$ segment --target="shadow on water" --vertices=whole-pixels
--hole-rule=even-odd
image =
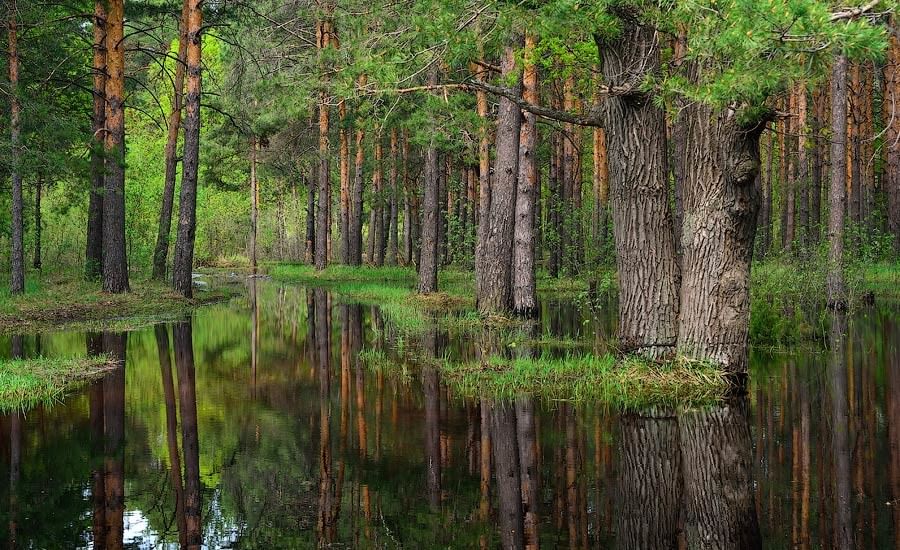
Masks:
[[[887,547],[900,544],[900,332],[894,305],[834,320],[827,350],[774,355],[753,354],[750,386],[714,406],[690,411],[659,407],[621,413],[597,403],[569,403],[522,396],[510,401],[458,398],[431,362],[394,371],[366,366],[359,356],[362,350],[380,350],[392,358],[399,348],[415,346],[424,357],[477,358],[500,352],[519,357],[543,354],[540,334],[585,342],[586,352],[609,337],[615,321],[605,316],[584,324],[580,306],[547,304],[524,344],[512,350],[490,334],[460,336],[433,329],[412,342],[392,330],[376,307],[343,303],[325,291],[252,282],[246,302],[210,307],[187,320],[124,334],[52,333],[12,337],[0,343],[0,352],[10,356],[110,354],[120,362],[107,377],[56,405],[0,417],[0,470],[0,538],[7,547],[64,548],[316,548],[448,547],[459,548],[632,548]]]

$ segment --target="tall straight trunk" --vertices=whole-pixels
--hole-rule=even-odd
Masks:
[[[789,108],[790,118],[787,122],[787,134],[785,138],[785,149],[783,153],[786,158],[787,168],[786,178],[783,187],[783,220],[782,247],[785,252],[791,253],[796,235],[795,223],[796,211],[795,196],[798,176],[797,163],[797,139],[799,124],[796,112],[798,107],[798,90],[795,88],[789,92]]]
[[[389,210],[388,223],[386,226],[388,237],[386,259],[385,257],[386,264],[392,266],[398,264],[398,235],[399,231],[398,224],[398,171],[399,166],[398,135],[398,130],[392,127],[390,135],[390,155],[391,159],[388,186],[389,198]]]
[[[490,144],[489,113],[488,101],[486,92],[478,90],[476,94],[476,110],[480,120],[478,157],[479,161],[479,188],[478,225],[476,233],[475,260],[476,267],[482,263],[483,249],[487,238],[489,215],[491,204]],[[476,287],[480,287],[482,283],[481,277],[483,273],[478,269],[475,270]],[[472,72],[479,76],[481,69],[473,64]]]
[[[548,270],[551,277],[558,277],[561,257],[559,243],[559,212],[560,206],[558,197],[560,184],[558,156],[557,154],[560,132],[556,132],[551,135],[550,144],[550,155],[548,171],[548,199],[547,228],[552,236],[549,243],[550,251]]]
[[[331,195],[329,157],[330,153],[329,132],[329,120],[330,114],[327,91],[321,90],[319,94],[318,117],[319,142],[318,157],[318,171],[314,259],[316,270],[323,270],[328,262],[328,235],[330,223],[330,207]],[[324,50],[328,48],[330,44],[332,30],[330,21],[323,20],[318,22],[316,31],[317,37],[317,47],[320,51],[320,56],[324,59]],[[323,65],[320,69],[322,84],[327,84],[326,68],[322,60]]]
[[[822,134],[827,110],[825,104],[827,97],[826,91],[820,86],[813,94],[813,113],[811,125],[811,130],[813,138],[809,200],[810,205],[809,230],[809,242],[813,247],[820,242],[821,228],[822,186],[825,157],[824,145],[826,141]]]
[[[777,123],[779,168],[778,177],[778,183],[780,203],[780,225],[779,223],[781,245],[782,251],[784,247],[786,219],[786,201],[784,195],[784,191],[787,187],[788,172],[787,165],[787,156],[786,148],[788,141],[787,136],[790,131],[789,118],[784,118]],[[782,110],[786,111],[790,111],[790,103],[789,98],[785,98],[782,103]]]
[[[21,130],[20,115],[21,110],[18,93],[19,73],[17,9],[15,0],[10,0],[8,8],[8,57],[10,88],[10,170],[12,190],[11,219],[11,255],[10,259],[11,275],[11,294],[24,294],[25,284],[24,233],[24,215],[21,170],[20,134]]]
[[[438,162],[438,199],[438,234],[439,266],[448,264],[447,245],[447,235],[448,217],[450,213],[447,208],[448,204],[446,199],[448,195],[448,176],[445,162],[447,157],[440,154]]]
[[[185,0],[183,4],[179,37],[179,48],[175,65],[175,73],[173,83],[173,91],[172,108],[168,120],[168,129],[167,138],[164,154],[165,172],[163,193],[159,219],[158,234],[153,258],[152,275],[154,279],[164,280],[166,275],[166,262],[168,254],[177,165],[177,144],[181,124],[187,44],[187,38],[186,33],[190,7],[190,0]]]
[[[513,307],[512,277],[514,216],[516,204],[520,133],[522,114],[516,103],[503,96],[500,101],[497,121],[496,156],[487,229],[479,265],[475,269],[481,272],[480,283],[476,290],[478,309],[481,314],[506,313]],[[510,78],[516,71],[515,53],[519,46],[520,37],[516,37],[505,46],[501,62],[502,78]],[[521,93],[521,80],[514,85],[515,94]]]
[[[674,226],[668,196],[664,112],[638,90],[628,94],[610,97],[604,101],[610,174],[610,191],[619,284],[619,344],[621,350],[656,357],[670,355],[674,350],[677,333],[679,267],[675,252]],[[655,74],[659,67],[657,30],[625,20],[621,36],[615,41],[600,45],[604,80],[609,87],[641,81],[645,73]],[[634,73],[636,67],[643,69],[638,73]]]
[[[519,136],[518,176],[515,205],[513,262],[513,312],[522,315],[534,315],[537,305],[535,284],[535,245],[534,226],[537,174],[538,170],[536,154],[537,136],[536,117],[533,113],[527,112],[522,115]],[[539,101],[538,74],[534,61],[535,39],[533,34],[526,34],[524,55],[526,59],[523,76],[523,100],[536,105]]]
[[[761,202],[758,225],[761,231],[761,244],[759,252],[760,257],[765,257],[769,252],[771,248],[772,236],[772,197],[774,177],[773,169],[774,165],[774,132],[769,130],[768,135],[765,158],[766,166],[766,172],[761,178]]]
[[[419,218],[419,206],[418,192],[409,170],[409,147],[408,130],[404,129],[401,138],[402,174],[405,199],[404,238],[405,258],[407,265],[413,265],[418,263],[416,252],[420,229]]]
[[[39,271],[42,269],[42,214],[41,209],[43,182],[43,175],[39,173],[35,186],[34,222],[34,241],[33,268]]]
[[[849,158],[848,164],[849,178],[848,208],[849,218],[854,225],[854,230],[861,221],[861,191],[863,183],[862,134],[863,118],[861,70],[860,62],[852,62],[849,69],[850,79],[848,90],[849,112],[848,144],[849,148],[848,152]]]
[[[111,357],[115,364],[114,369],[103,380],[104,470],[104,515],[103,531],[106,539],[97,546],[104,548],[122,548],[124,535],[125,490],[125,473],[124,469],[125,453],[126,375],[125,368],[127,344],[127,333],[112,333],[104,332],[102,338],[103,351]]]
[[[363,178],[364,158],[364,131],[361,125],[356,129],[355,138],[355,159],[353,185],[351,195],[349,228],[349,247],[350,251],[348,264],[356,266],[361,265],[362,259],[363,188],[364,184]],[[360,87],[364,86],[366,81],[364,75],[359,77]]]
[[[805,83],[800,83],[797,88],[797,154],[798,176],[797,180],[798,224],[800,231],[801,252],[805,254],[809,251],[810,241],[809,187],[809,165],[807,151],[807,135],[808,131],[807,118],[808,111],[807,92]]]
[[[346,125],[347,108],[344,100],[341,100],[338,107],[339,111],[339,159],[340,181],[340,237],[341,241],[340,248],[340,259],[343,264],[350,264],[350,197],[351,191],[349,149],[349,129]]]
[[[678,420],[684,495],[682,513],[686,548],[733,548],[746,549],[761,548],[762,544],[754,497],[752,439],[749,422],[749,400],[746,395],[730,399],[722,404],[707,410],[690,411],[681,415]]]
[[[379,267],[383,265],[384,261],[384,219],[383,215],[384,203],[383,174],[383,148],[380,135],[376,135],[374,142],[374,161],[373,184],[372,217],[373,225],[370,225],[370,231],[372,235],[372,256],[370,256],[370,262],[374,265]]]
[[[887,197],[887,216],[889,229],[894,235],[895,252],[900,255],[900,16],[894,13],[891,17],[891,30],[887,61],[885,65],[883,78],[884,86],[883,117],[886,130],[884,139],[885,163],[885,172],[883,184]]]
[[[432,293],[437,291],[438,254],[439,250],[438,236],[440,220],[438,216],[439,210],[439,175],[438,154],[435,142],[436,138],[432,137],[426,150],[425,159],[424,192],[421,235],[418,281],[418,290],[420,294]],[[428,72],[427,82],[430,87],[438,86],[438,70],[437,63],[433,62]]]
[[[103,230],[104,157],[106,101],[106,4],[104,0],[96,0],[93,18],[93,61],[92,65],[93,87],[92,139],[90,157],[90,184],[85,259],[85,276],[90,280],[98,280],[102,274],[103,258]]]
[[[173,325],[173,344],[176,369],[178,374],[179,400],[182,434],[182,447],[184,454],[184,502],[183,506],[185,518],[184,548],[193,550],[202,547],[201,505],[198,424],[194,358],[192,342],[192,329],[190,321],[183,321]],[[200,0],[191,0],[194,6],[199,7]]]
[[[558,226],[561,261],[561,268],[569,275],[573,274],[574,258],[574,245],[576,238],[573,231],[575,214],[573,193],[575,182],[575,135],[576,127],[572,124],[566,122],[561,138],[561,161],[559,166],[560,188],[560,217]],[[574,82],[574,75],[570,74],[563,83],[563,109],[568,112],[573,112],[575,108]]]
[[[201,117],[200,109],[201,97],[201,35],[203,24],[201,0],[190,0],[190,5],[186,35],[188,44],[186,53],[187,69],[187,84],[185,102],[184,137],[184,149],[179,207],[179,219],[173,267],[173,289],[187,297],[192,296],[192,273],[196,227],[196,207],[199,161]]]
[[[316,242],[315,236],[316,230],[316,181],[317,167],[315,163],[311,163],[309,178],[307,182],[306,226],[305,247],[305,252],[304,256],[306,264],[312,264],[314,261]]]
[[[681,159],[685,167],[680,309],[677,351],[694,357],[719,363],[726,372],[745,373],[747,368],[750,304],[750,272],[760,195],[757,178],[759,167],[759,137],[765,125],[760,122],[750,126],[739,124],[733,111],[717,112],[711,107],[694,103],[681,108],[679,125],[686,133],[687,147]],[[701,67],[692,67],[694,79],[700,78]]]
[[[828,226],[829,258],[827,281],[828,304],[835,309],[842,309],[846,307],[846,293],[843,274],[843,244],[845,200],[847,177],[847,75],[848,61],[846,55],[840,53],[833,62],[831,81],[831,178],[829,196],[829,222]]]
[[[851,487],[853,454],[849,425],[852,417],[848,401],[848,363],[846,337],[847,321],[844,311],[836,311],[832,317],[829,338],[830,348],[828,366],[829,389],[831,408],[831,455],[833,463],[832,491],[833,527],[832,535],[835,548],[852,549],[854,545],[853,511],[855,498]],[[840,54],[834,63],[843,65],[843,86],[846,86],[846,57]],[[832,91],[835,90],[838,72],[837,67],[833,71]],[[846,94],[846,87],[840,94]]]
[[[106,42],[107,48],[106,119],[105,161],[106,165],[104,185],[103,216],[103,291],[120,294],[129,290],[125,232],[125,168],[124,67],[124,0],[108,0],[108,6]]]
[[[539,451],[535,418],[535,409],[533,397],[527,396],[519,396],[515,402],[517,434],[518,443],[521,485],[521,496],[524,530],[524,548],[528,550],[537,550],[540,546],[539,529],[540,479]]]
[[[860,193],[861,193],[860,215],[861,230],[868,234],[874,226],[873,221],[875,176],[874,171],[874,143],[876,131],[874,124],[874,66],[872,61],[864,61],[861,68],[862,88],[861,93],[862,115],[860,139],[861,145],[861,154],[860,159],[862,178]]]
[[[609,191],[609,177],[608,158],[605,131],[601,128],[594,128],[592,132],[593,166],[593,189],[594,207],[591,226],[591,231],[593,246],[595,250],[593,258],[594,262],[593,268],[596,276],[597,269],[605,260],[605,251],[607,235]]]
[[[259,207],[259,188],[257,174],[257,157],[259,141],[256,136],[252,136],[250,144],[250,182],[251,214],[250,219],[251,223],[250,238],[250,263],[252,271],[255,274],[257,270],[258,262],[258,229]]]
[[[177,429],[178,421],[175,392],[171,366],[168,332],[165,324],[156,324],[154,328],[158,351],[165,404],[167,444],[175,503],[176,522],[178,527],[180,545],[184,546],[186,542],[186,530],[184,510],[184,496],[182,476],[181,456],[179,450]]]
[[[521,473],[517,432],[516,410],[511,403],[498,401],[490,405],[490,428],[492,444],[492,455],[496,472],[497,492],[499,505],[498,514],[501,544],[502,549],[519,549],[525,547],[525,536],[521,489]],[[503,130],[498,128],[498,139]]]

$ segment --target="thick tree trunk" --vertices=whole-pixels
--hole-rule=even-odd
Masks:
[[[106,5],[104,0],[96,0],[93,20],[93,62],[92,66],[93,82],[92,146],[90,156],[90,184],[85,259],[85,276],[90,280],[98,280],[102,274],[103,258],[103,231],[104,157],[106,102]]]
[[[390,135],[390,155],[391,159],[388,184],[389,202],[389,208],[388,223],[386,224],[387,236],[387,250],[385,259],[385,263],[390,266],[398,265],[398,235],[399,231],[398,224],[398,188],[397,184],[398,180],[399,153],[398,148],[398,132],[396,128],[392,128]]]
[[[24,232],[24,215],[21,170],[20,135],[21,131],[20,114],[21,110],[18,93],[19,73],[17,8],[15,0],[10,0],[8,7],[8,58],[10,86],[10,169],[12,191],[11,204],[11,254],[10,258],[11,278],[10,294],[23,294],[25,287]]]
[[[662,550],[675,549],[682,489],[681,476],[681,456],[678,443],[678,423],[675,417],[662,411],[654,411],[645,415],[629,414],[622,416],[616,439],[617,477],[615,485],[616,497],[619,507],[615,516],[615,548],[629,549],[642,548]]]
[[[330,223],[330,212],[331,192],[329,158],[330,153],[329,134],[329,113],[328,94],[324,90],[319,93],[318,122],[319,135],[318,178],[316,213],[314,262],[316,270],[323,270],[328,262],[328,235]],[[317,46],[320,51],[320,55],[324,55],[324,50],[330,46],[332,29],[330,21],[323,21],[318,22],[316,31],[317,35]],[[327,82],[325,74],[325,67],[321,67],[323,84]]]
[[[478,312],[484,314],[509,312],[513,306],[512,278],[514,215],[516,204],[520,132],[522,114],[518,106],[510,99],[503,97],[500,101],[497,123],[496,156],[487,231],[482,249],[481,263],[475,267],[481,272],[480,285],[477,289]],[[520,38],[515,38],[512,43],[506,45],[501,62],[502,78],[508,78],[516,72],[515,55]],[[517,93],[521,93],[521,80],[514,87]]]
[[[341,100],[338,107],[340,124],[339,141],[340,196],[340,237],[341,241],[340,248],[340,262],[346,265],[350,264],[350,201],[351,189],[349,150],[349,130],[346,126],[347,107],[344,100]]]
[[[682,275],[678,332],[678,352],[700,359],[717,362],[728,372],[745,372],[747,368],[750,305],[749,301],[750,271],[760,196],[757,177],[759,166],[759,137],[764,126],[745,127],[738,124],[735,113],[728,111],[718,113],[711,107],[693,103],[682,108],[680,126],[686,133],[687,148],[682,158],[685,167]]]
[[[516,550],[524,548],[525,540],[519,448],[517,438],[516,411],[512,403],[497,401],[490,405],[490,427],[492,443],[492,451],[499,504],[498,521],[500,531],[501,547],[505,550]],[[498,128],[498,138],[503,129]]]
[[[885,174],[883,182],[887,197],[887,214],[889,229],[894,234],[895,252],[900,254],[900,15],[894,14],[890,20],[890,42],[887,61],[884,70],[884,87],[883,118],[886,130],[884,139],[885,161]]]
[[[746,396],[734,398],[709,410],[689,411],[678,418],[684,496],[682,514],[686,547],[693,549],[748,549],[761,548],[761,539],[754,498],[752,440],[749,423],[749,402]]]
[[[39,271],[42,269],[42,214],[41,209],[43,181],[43,175],[39,175],[36,181],[35,190],[34,221],[34,243],[33,268]]]
[[[184,141],[184,153],[180,195],[178,228],[173,266],[173,289],[187,297],[192,296],[192,272],[194,253],[196,226],[196,204],[198,179],[201,115],[200,111],[201,95],[201,66],[202,0],[189,0],[191,4],[188,19],[186,34],[188,44],[186,53],[187,69],[187,84],[185,102]]]
[[[439,250],[438,235],[440,221],[438,217],[439,209],[439,174],[438,155],[434,136],[426,148],[425,163],[425,174],[423,207],[418,282],[418,290],[420,294],[432,293],[437,291],[438,254]],[[438,82],[438,68],[435,61],[429,69],[427,81],[429,86],[436,86]]]
[[[251,204],[250,219],[251,223],[250,236],[250,263],[252,271],[255,274],[257,270],[258,262],[258,230],[259,208],[259,188],[257,174],[257,158],[259,141],[256,136],[252,136],[250,144],[250,194]]]
[[[534,315],[537,310],[535,270],[534,208],[537,190],[537,136],[536,117],[533,113],[527,112],[522,115],[519,136],[518,178],[515,205],[513,263],[513,311],[520,315]],[[539,103],[538,75],[534,60],[535,38],[531,33],[525,36],[525,54],[526,62],[523,75],[523,99],[533,104]]]
[[[186,62],[187,40],[186,32],[190,8],[190,0],[185,0],[183,4],[179,38],[179,48],[175,68],[172,109],[168,119],[168,132],[164,155],[165,171],[164,184],[156,245],[153,258],[152,275],[154,279],[164,280],[166,275],[166,263],[168,254],[177,166],[177,144],[181,124],[185,66]]]
[[[619,283],[619,347],[624,352],[633,352],[653,357],[668,356],[674,351],[679,307],[679,269],[675,251],[674,225],[668,199],[664,113],[647,95],[635,90],[627,94],[609,97],[604,101],[610,174],[610,191]],[[621,36],[609,44],[600,44],[604,81],[609,86],[637,86],[647,73],[654,74],[659,68],[659,47],[656,30],[625,19]]]
[[[833,63],[831,82],[831,131],[831,178],[829,196],[829,223],[828,227],[829,255],[827,282],[828,303],[830,307],[843,310],[846,306],[846,293],[843,274],[843,244],[845,200],[847,177],[847,71],[848,61],[846,55],[841,54],[836,57]]]
[[[124,66],[124,0],[108,0],[108,7],[106,43],[107,47],[106,120],[105,160],[106,164],[103,207],[103,291],[120,294],[129,290],[125,232],[125,167]]]

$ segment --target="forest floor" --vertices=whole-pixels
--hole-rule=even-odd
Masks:
[[[18,410],[23,411],[39,404],[47,404],[59,400],[66,394],[83,384],[100,377],[115,366],[115,362],[105,355],[92,357],[53,359],[40,357],[31,359],[15,360],[0,360],[0,411],[6,412]]]
[[[98,283],[88,282],[76,275],[56,274],[38,278],[30,277],[25,295],[12,297],[0,290],[0,333],[33,332],[52,328],[122,330],[147,325],[159,320],[174,318],[186,314],[197,306],[226,300],[243,292],[242,278],[212,275],[205,289],[195,289],[194,298],[188,299],[176,293],[166,284],[143,277],[132,277],[131,292],[120,294],[103,293]]]

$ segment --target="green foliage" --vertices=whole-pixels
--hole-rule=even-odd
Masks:
[[[67,358],[63,359],[42,357],[28,359],[6,360],[0,361],[0,412],[24,411],[40,404],[50,405],[61,400],[62,396],[88,381],[101,377],[115,364],[106,356]]]

